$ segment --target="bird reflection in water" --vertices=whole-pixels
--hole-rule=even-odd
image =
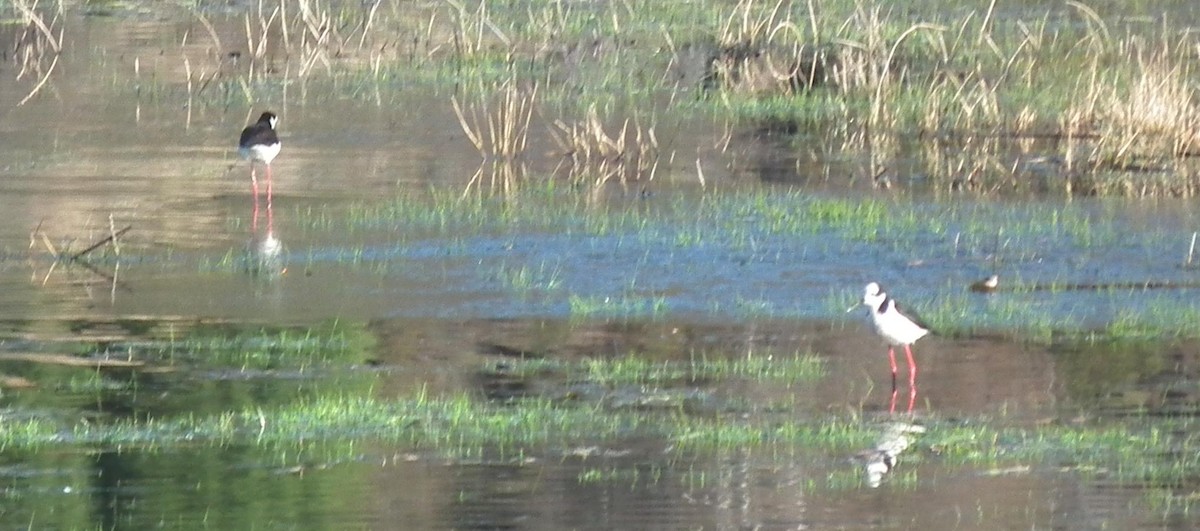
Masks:
[[[886,475],[892,472],[898,463],[900,455],[910,447],[914,439],[924,433],[926,429],[922,425],[904,422],[889,422],[882,426],[881,433],[872,447],[858,453],[852,457],[851,461],[861,466],[867,485],[872,488],[879,487]]]
[[[254,277],[272,280],[279,278],[286,273],[286,265],[283,259],[283,245],[274,229],[273,206],[269,194],[266,203],[265,216],[260,211],[258,198],[256,194],[253,207],[250,239],[247,244],[245,266],[247,273]],[[259,221],[265,217],[265,223]]]

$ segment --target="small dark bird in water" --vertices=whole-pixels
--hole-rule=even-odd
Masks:
[[[993,274],[987,278],[976,282],[970,285],[970,291],[978,293],[993,293],[998,289],[999,279],[998,275]]]

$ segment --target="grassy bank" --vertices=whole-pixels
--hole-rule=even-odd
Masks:
[[[172,74],[134,79],[139,98],[219,104],[290,99],[356,98],[381,107],[403,103],[414,86],[434,90],[452,107],[484,159],[501,163],[471,184],[508,190],[525,176],[516,159],[541,156],[525,152],[532,138],[559,146],[560,172],[576,182],[592,184],[651,179],[676,151],[659,140],[673,138],[683,117],[702,115],[717,125],[711,156],[727,156],[763,135],[779,136],[821,160],[853,160],[853,164],[830,164],[831,173],[941,191],[985,194],[1044,192],[1067,195],[1193,195],[1197,185],[1191,156],[1197,152],[1196,57],[1186,27],[1173,24],[1193,14],[1191,3],[1026,3],[1018,10],[994,1],[989,5],[930,0],[893,7],[857,0],[574,3],[546,0],[514,2],[448,2],[417,6],[404,2],[305,4],[303,9],[270,1],[228,15],[200,1],[185,14],[198,20],[191,38],[207,44],[170,51],[160,62]],[[235,26],[244,36],[220,38],[213,25]],[[224,64],[235,50],[244,60],[238,69]]]

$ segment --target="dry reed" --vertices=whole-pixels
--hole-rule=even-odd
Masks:
[[[481,167],[467,184],[464,195],[474,189],[479,190],[487,175],[491,190],[506,193],[514,191],[525,172],[521,158],[526,149],[530,124],[535,111],[538,91],[537,83],[524,88],[519,81],[510,78],[491,90],[481,90],[481,96],[475,102],[464,107],[456,96],[451,98],[451,103],[460,125],[470,142],[482,156]],[[485,171],[490,165],[491,171]]]
[[[610,133],[593,105],[588,111],[585,119],[568,124],[556,119],[551,133],[560,149],[570,180],[577,183],[590,181],[595,186],[599,187],[614,179],[623,184],[633,181],[654,179],[659,160],[659,143],[653,126],[642,126],[639,119],[626,119],[618,131]]]

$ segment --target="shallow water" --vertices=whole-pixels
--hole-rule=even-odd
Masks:
[[[249,521],[268,527],[388,527],[400,521],[417,528],[518,526],[528,528],[825,527],[953,529],[987,527],[1139,527],[1156,521],[1138,491],[1041,466],[981,470],[943,465],[933,454],[903,460],[895,478],[876,489],[856,486],[856,468],[841,455],[790,448],[691,453],[672,451],[659,440],[572,448],[549,448],[519,459],[500,455],[448,460],[434,454],[370,443],[322,449],[322,442],[309,448],[310,458],[297,465],[280,464],[284,457],[249,445],[214,448],[206,443],[155,451],[123,451],[8,453],[1,473],[7,480],[5,522],[42,527],[77,527],[101,523],[107,527],[234,527]],[[480,344],[503,344],[532,350],[543,344],[547,355],[566,359],[634,350],[655,361],[677,358],[694,349],[735,354],[811,347],[826,354],[828,374],[815,386],[736,386],[707,389],[721,400],[794,402],[793,414],[802,416],[861,411],[870,416],[881,415],[888,398],[878,385],[887,369],[875,345],[852,328],[787,324],[703,326],[682,323],[594,327],[551,322],[479,321],[466,322],[389,320],[378,325],[384,370],[371,386],[381,397],[404,393],[419,385],[437,393],[477,386],[474,376],[486,357]],[[996,415],[1018,426],[1092,407],[1091,396],[1071,396],[1072,381],[1060,381],[1051,353],[1005,342],[933,340],[920,349],[923,370],[918,416]],[[233,381],[197,375],[210,390],[195,397],[218,398],[213,411],[236,404],[247,391],[262,405],[293,399],[287,388],[304,387],[304,382],[272,375]],[[187,382],[175,382],[167,388],[148,382],[140,392],[153,396],[148,403],[132,406],[143,415],[171,412],[174,395],[187,394]],[[847,486],[829,488],[830,477],[842,477]]]
[[[36,527],[72,527],[102,524],[108,527],[240,527],[250,520],[260,527],[346,528],[403,526],[414,528],[479,528],[514,527],[534,529],[593,528],[758,528],[777,529],[842,527],[892,529],[926,529],[1049,527],[1090,528],[1108,525],[1127,529],[1139,527],[1127,494],[1100,486],[1078,486],[1056,474],[1027,473],[967,476],[935,466],[921,467],[922,484],[912,489],[883,488],[836,493],[805,491],[805,479],[830,473],[829,467],[805,462],[806,456],[793,454],[788,461],[751,454],[732,454],[688,464],[681,475],[680,463],[628,457],[579,459],[551,457],[552,463],[463,463],[452,466],[399,456],[314,470],[273,470],[235,465],[256,457],[233,449],[220,453],[201,451],[135,456],[100,454],[56,463],[78,467],[82,476],[104,476],[81,492],[61,487],[70,477],[29,478],[24,500],[40,499],[28,514],[10,514],[16,522],[22,515]],[[580,473],[589,469],[620,470],[626,476],[604,481],[579,481]],[[699,474],[707,474],[706,485],[696,485]]]
[[[371,393],[379,397],[467,392],[505,397],[480,371],[498,360],[497,346],[561,360],[635,356],[683,362],[698,351],[722,359],[812,351],[825,362],[825,375],[810,385],[738,381],[687,387],[715,404],[699,414],[779,415],[840,416],[881,423],[890,407],[886,353],[861,323],[837,310],[873,278],[919,304],[945,298],[992,271],[1030,282],[1132,282],[1147,279],[1190,282],[1194,271],[1179,267],[1197,220],[1188,203],[990,202],[964,207],[961,218],[943,217],[956,200],[898,198],[798,171],[787,146],[748,134],[738,136],[755,172],[704,170],[719,193],[811,183],[825,195],[872,194],[896,211],[913,210],[940,226],[866,240],[836,229],[802,235],[771,231],[760,217],[715,223],[687,217],[706,200],[695,184],[693,157],[680,156],[645,193],[615,191],[598,203],[600,211],[663,213],[645,226],[584,227],[523,220],[505,224],[356,222],[357,210],[438,187],[460,191],[480,161],[456,123],[447,94],[414,85],[401,106],[295,94],[269,105],[280,114],[284,152],[274,166],[274,203],[255,209],[244,164],[235,165],[234,135],[260,108],[185,103],[179,96],[138,90],[140,80],[178,74],[177,49],[184,33],[204,31],[188,17],[85,17],[74,13],[60,77],[28,105],[13,107],[31,87],[0,72],[0,100],[8,110],[0,121],[0,333],[0,353],[77,354],[81,345],[116,356],[133,341],[173,336],[201,326],[310,326],[336,319],[359,324],[378,340],[372,359],[323,370],[218,368],[105,373],[138,385],[113,389],[71,386],[83,371],[22,360],[0,359],[0,373],[32,381],[32,389],[10,384],[0,399],[4,418],[109,419],[201,414],[290,403],[325,393]],[[849,528],[900,529],[1193,527],[1196,517],[1152,508],[1145,488],[1112,483],[1046,462],[1002,469],[976,469],[943,462],[928,449],[913,450],[878,489],[866,485],[848,455],[797,448],[681,452],[658,440],[623,441],[620,445],[538,449],[518,458],[503,452],[461,459],[367,439],[357,443],[312,443],[302,463],[252,444],[197,444],[133,450],[103,446],[0,452],[3,528],[289,527],[534,528]],[[983,333],[972,338],[931,337],[916,346],[921,371],[915,418],[988,418],[1001,425],[1029,427],[1046,422],[1116,422],[1126,411],[1195,414],[1196,342],[1044,345]],[[1189,290],[1007,294],[962,299],[979,313],[1011,303],[1101,324],[1122,310],[1192,297]],[[96,251],[95,271],[53,260],[47,246],[77,251],[127,225],[120,252]],[[682,154],[721,136],[701,121],[668,133]],[[1027,226],[1048,208],[1089,223],[1087,235]],[[625,311],[579,316],[570,298],[629,300]],[[218,33],[235,38],[241,19],[213,16]],[[521,269],[533,276],[530,289],[513,287]],[[529,393],[553,389],[555,382],[531,382]]]

